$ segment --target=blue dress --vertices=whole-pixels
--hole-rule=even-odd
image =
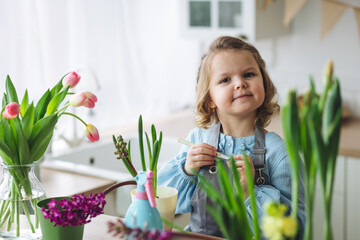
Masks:
[[[259,221],[261,221],[264,211],[263,207],[264,203],[270,201],[282,203],[291,208],[291,172],[290,165],[285,144],[282,138],[274,132],[265,133],[265,144],[266,148],[265,161],[266,168],[261,171],[269,177],[269,185],[254,186],[254,190]],[[189,146],[182,146],[180,152],[172,159],[160,168],[158,172],[158,184],[173,187],[179,191],[177,204],[176,213],[185,213],[192,212],[192,208],[191,201],[196,187],[195,176],[190,176],[185,173],[183,169],[186,159],[187,153]],[[219,123],[212,125],[209,129],[197,128],[192,129],[185,140],[195,143],[206,143],[210,144],[214,142],[218,143],[217,147],[218,151],[227,155],[236,155],[240,154],[244,151],[253,158],[252,149],[254,145],[255,136],[242,137],[236,138],[217,132],[219,128]],[[304,183],[302,173],[300,180],[299,205],[298,214],[300,225],[300,232],[304,227],[305,222],[304,187]],[[252,213],[250,205],[250,198],[245,200],[249,220],[252,221]],[[215,141],[214,138],[220,138]]]

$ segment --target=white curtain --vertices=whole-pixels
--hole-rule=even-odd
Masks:
[[[77,113],[92,122],[100,129],[110,129],[125,123],[136,121],[140,113],[149,118],[166,114],[193,105],[195,98],[195,82],[196,72],[200,57],[198,41],[182,38],[179,28],[179,9],[177,0],[106,0],[102,1],[94,0],[0,0],[0,91],[4,91],[6,74],[10,74],[21,98],[27,88],[31,98],[36,102],[46,89],[51,87],[67,72],[77,70],[82,76],[82,80],[74,91],[90,90],[98,96],[99,101],[92,113],[85,109],[76,109]]]

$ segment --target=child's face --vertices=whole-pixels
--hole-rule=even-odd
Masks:
[[[263,84],[263,79],[260,70],[256,61],[252,54],[246,50],[240,50],[236,51],[221,51],[216,54],[210,67],[210,94],[212,101],[210,106],[217,109],[217,113],[220,120],[227,116],[243,116],[241,117],[249,116],[255,119],[256,115],[256,109],[262,105],[265,97],[265,92]]]

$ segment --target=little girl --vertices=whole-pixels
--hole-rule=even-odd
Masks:
[[[238,38],[224,36],[217,39],[212,43],[208,51],[202,58],[197,77],[197,101],[196,105],[197,115],[196,123],[198,127],[190,131],[186,139],[195,144],[191,147],[183,146],[179,154],[162,167],[158,173],[158,184],[174,187],[179,191],[176,213],[182,213],[191,212],[190,225],[186,228],[193,232],[223,237],[211,214],[206,211],[206,205],[211,202],[206,195],[198,186],[192,173],[192,169],[201,173],[219,190],[214,163],[216,151],[229,155],[233,155],[241,177],[240,181],[245,191],[245,204],[247,208],[249,221],[252,221],[250,202],[246,187],[245,168],[243,152],[247,152],[255,182],[254,192],[260,221],[263,214],[263,204],[269,201],[281,202],[291,208],[291,176],[290,165],[285,145],[280,136],[273,132],[267,132],[264,128],[268,125],[273,114],[278,113],[279,105],[273,99],[276,94],[276,90],[266,70],[264,61],[254,46]],[[299,217],[300,223],[299,230],[302,231],[305,219],[303,178],[300,182]]]

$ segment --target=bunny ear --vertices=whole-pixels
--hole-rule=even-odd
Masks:
[[[152,171],[148,171],[147,174],[148,178],[145,184],[144,185],[145,189],[149,202],[151,206],[152,207],[156,207],[156,204],[153,190],[152,185],[152,179],[153,175],[154,175]]]

